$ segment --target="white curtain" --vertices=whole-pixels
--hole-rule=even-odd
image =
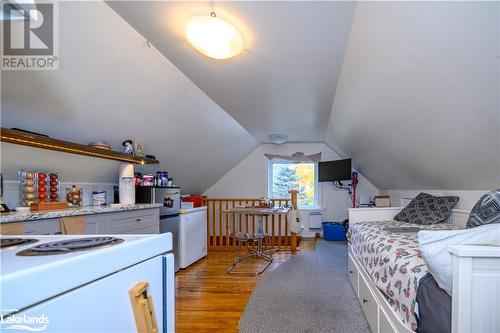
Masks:
[[[281,160],[292,161],[297,163],[304,162],[319,162],[321,159],[321,152],[314,154],[310,155],[306,155],[305,156],[303,152],[296,152],[290,156],[286,156],[270,154],[265,154],[266,157],[271,160]]]

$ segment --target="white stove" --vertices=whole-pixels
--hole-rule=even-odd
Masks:
[[[135,332],[143,325],[153,325],[155,321],[160,332],[174,332],[174,256],[168,252],[172,250],[172,235],[167,233],[156,235],[99,235],[15,236],[1,237],[0,264],[0,309],[2,316],[0,324],[0,331],[39,330],[47,332]],[[141,304],[142,299],[152,307],[148,313],[141,315],[133,305],[135,301]],[[136,291],[136,298],[131,297]]]

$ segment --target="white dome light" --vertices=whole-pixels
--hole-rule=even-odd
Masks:
[[[272,143],[277,144],[282,144],[287,142],[288,140],[288,136],[284,134],[271,134],[270,136],[269,134],[269,139],[270,139]]]
[[[192,46],[200,52],[209,57],[216,59],[227,59],[235,56],[241,53],[244,48],[244,43],[242,34],[237,28],[228,22],[217,17],[214,12],[209,15],[198,15],[191,18],[186,22],[185,31],[187,39]]]

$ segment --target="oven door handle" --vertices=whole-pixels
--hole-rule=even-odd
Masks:
[[[145,332],[150,333],[159,333],[157,321],[156,316],[154,309],[152,297],[148,295],[147,290],[149,285],[148,282],[137,282],[129,291],[129,295],[133,311],[137,329],[137,331],[141,333]]]

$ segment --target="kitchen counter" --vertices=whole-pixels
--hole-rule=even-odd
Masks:
[[[135,204],[133,205],[118,205],[96,206],[87,206],[76,208],[69,208],[65,210],[34,212],[16,212],[2,213],[0,216],[0,223],[4,223],[39,220],[72,216],[87,215],[120,212],[154,208],[158,208],[162,206],[161,204]]]

